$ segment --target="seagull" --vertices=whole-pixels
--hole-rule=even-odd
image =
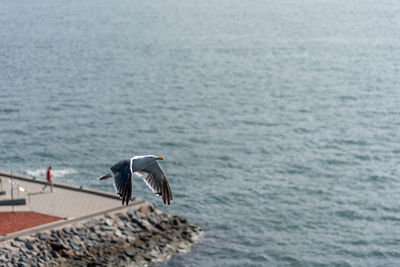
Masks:
[[[156,195],[162,197],[164,203],[170,205],[173,199],[170,187],[163,171],[157,161],[158,160],[164,160],[164,157],[157,157],[153,155],[145,155],[143,156],[133,156],[132,158],[121,160],[113,166],[110,169],[114,175],[114,186],[118,194],[122,199],[122,203],[127,205],[131,199],[132,189],[132,175],[134,174],[142,177],[145,182]],[[104,180],[113,176],[109,173],[108,173],[98,178],[98,180]]]

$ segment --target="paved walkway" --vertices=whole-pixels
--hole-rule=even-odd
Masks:
[[[14,211],[31,211],[69,219],[83,216],[123,206],[120,200],[114,196],[116,195],[110,193],[86,188],[80,188],[76,186],[58,183],[54,183],[55,192],[51,193],[49,185],[44,192],[42,190],[45,180],[37,179],[14,175],[12,179],[9,174],[0,172],[0,177],[2,181],[3,190],[6,191],[6,195],[0,195],[0,200],[11,199],[11,182],[13,182],[14,194],[14,198],[26,198],[26,205],[20,206],[14,206]],[[0,211],[12,211],[12,206],[0,206]],[[22,187],[24,191],[18,190],[18,187]]]

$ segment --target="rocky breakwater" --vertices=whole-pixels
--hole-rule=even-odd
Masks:
[[[166,260],[173,254],[190,249],[203,231],[197,226],[190,224],[184,219],[166,214],[147,204],[136,210],[129,208],[119,212],[96,217],[84,222],[79,222],[66,226],[17,238],[0,243],[0,266],[53,266],[57,265],[68,266],[142,266],[154,262]]]

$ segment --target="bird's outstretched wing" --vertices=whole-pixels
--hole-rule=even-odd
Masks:
[[[130,167],[130,160],[122,160],[110,168],[111,170],[114,174],[114,186],[116,190],[118,195],[122,198],[122,204],[124,204],[124,202],[127,206],[130,200],[131,200],[132,188],[132,175]]]
[[[136,174],[143,175],[143,179],[153,192],[154,193],[162,197],[164,204],[170,205],[173,199],[171,190],[165,175],[163,171],[157,161],[154,161],[153,163],[144,168],[139,171],[135,172]]]

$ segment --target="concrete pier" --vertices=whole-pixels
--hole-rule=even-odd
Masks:
[[[57,182],[53,182],[55,192],[51,192],[49,186],[42,192],[43,186],[48,183],[43,179],[32,178],[19,175],[11,174],[0,172],[0,177],[2,181],[2,186],[6,194],[0,196],[0,200],[7,200],[11,199],[11,187],[13,187],[13,195],[14,199],[26,198],[26,205],[4,206],[0,206],[0,212],[5,211],[30,211],[59,217],[64,219],[64,220],[37,227],[33,229],[27,229],[0,237],[0,241],[5,240],[29,233],[42,230],[85,219],[126,208],[116,194],[106,192],[83,187],[79,186],[69,185]],[[128,206],[135,206],[145,202],[144,200],[136,198]]]

